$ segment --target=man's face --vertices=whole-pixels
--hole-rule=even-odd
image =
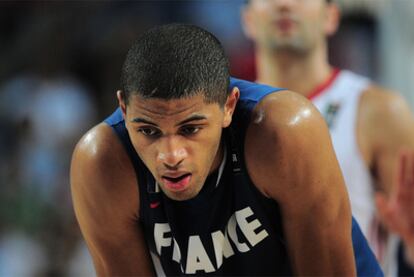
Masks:
[[[170,198],[176,200],[186,200],[195,197],[201,189],[209,173],[220,165],[221,159],[219,148],[221,139],[222,129],[230,124],[234,108],[228,100],[224,108],[215,103],[207,105],[201,95],[169,101],[155,98],[145,99],[136,95],[132,95],[126,108],[125,121],[133,145],[139,156],[148,168],[166,195]]]
[[[312,49],[324,40],[329,31],[331,26],[326,26],[331,23],[328,19],[328,5],[325,0],[251,0],[244,10],[243,19],[247,35],[254,40],[257,46],[273,50],[287,50],[301,53],[305,53]]]

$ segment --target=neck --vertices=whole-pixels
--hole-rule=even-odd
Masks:
[[[269,51],[269,49],[260,49],[260,46],[256,50],[257,82],[274,86],[281,87],[300,93],[307,97],[322,83],[326,81],[331,75],[332,69],[327,60],[327,54],[326,45],[322,45],[322,46],[306,53],[298,53],[286,50],[282,51]]]

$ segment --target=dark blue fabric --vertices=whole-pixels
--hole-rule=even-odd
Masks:
[[[277,88],[266,85],[256,83],[243,80],[235,78],[231,78],[230,80],[230,84],[229,88],[238,87],[241,92],[242,92],[241,99],[243,101],[249,101],[256,102],[260,101],[263,97],[273,92],[284,90],[283,88]]]
[[[357,276],[384,276],[382,271],[372,251],[369,246],[367,241],[362,232],[356,220],[352,217],[352,236],[357,272]]]
[[[111,115],[104,120],[104,122],[111,126],[113,126],[123,122],[124,121],[121,109],[119,108],[117,108]]]

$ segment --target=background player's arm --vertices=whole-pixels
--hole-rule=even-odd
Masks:
[[[371,86],[362,96],[359,111],[359,123],[358,130],[363,133],[357,137],[361,140],[362,149],[366,154],[370,167],[376,178],[377,191],[383,192],[387,196],[391,195],[393,188],[396,184],[397,180],[397,169],[400,158],[400,153],[402,149],[410,149],[414,151],[414,118],[407,104],[401,96],[376,86]]]
[[[100,124],[85,135],[77,145],[73,155],[71,167],[71,184],[72,194],[75,211],[81,230],[93,259],[98,276],[127,275],[153,275],[152,267],[141,227],[138,222],[139,204],[139,197],[135,174],[131,163],[119,140],[109,126]]]
[[[328,130],[322,117],[308,100],[291,92],[280,92],[266,97],[255,109],[256,115],[248,130],[246,144],[246,153],[248,169],[254,183],[265,195],[274,199],[279,203],[281,208],[286,239],[294,273],[300,275],[324,275],[329,276],[344,275],[348,276],[356,274],[351,235],[351,216],[349,203],[343,179],[332,147]]]
[[[405,151],[401,151],[399,164],[397,172],[397,182],[395,187],[393,187],[391,195],[387,197],[382,193],[377,193],[376,197],[376,201],[379,213],[383,222],[389,230],[400,235],[404,243],[405,260],[414,268],[414,184],[414,152],[406,150]]]
[[[407,104],[401,96],[372,85],[362,96],[360,108],[361,128],[363,132],[367,150],[372,155],[369,162],[377,180],[376,195],[377,210],[383,223],[389,230],[398,234],[404,242],[408,261],[414,266],[414,165],[414,118]]]

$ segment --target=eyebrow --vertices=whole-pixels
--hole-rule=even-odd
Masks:
[[[182,125],[188,123],[192,121],[196,121],[203,120],[207,119],[207,117],[203,115],[199,115],[195,114],[197,115],[193,115],[175,125],[177,126]],[[158,126],[158,125],[146,119],[138,117],[135,118],[130,121],[136,123],[142,123],[151,125]]]

